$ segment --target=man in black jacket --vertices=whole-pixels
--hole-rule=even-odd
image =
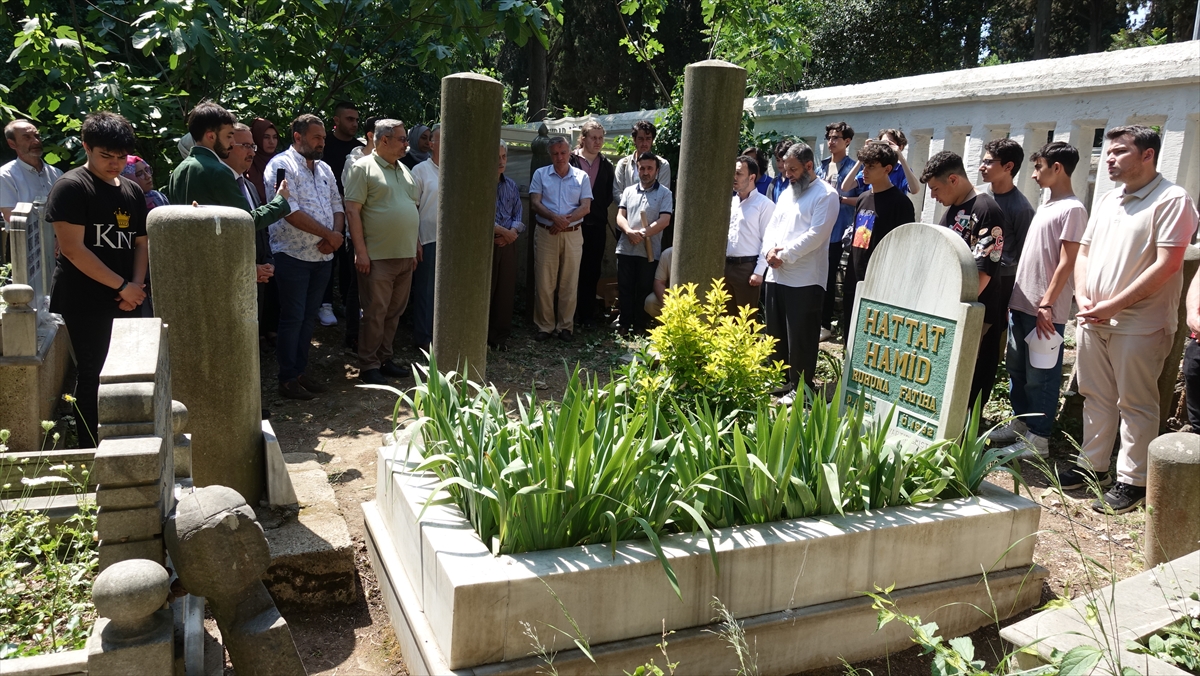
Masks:
[[[582,222],[583,245],[580,265],[576,312],[574,322],[577,327],[590,325],[595,320],[597,289],[607,242],[608,210],[611,204],[615,174],[614,165],[600,152],[604,142],[605,128],[593,119],[582,125],[579,147],[571,154],[570,163],[588,174],[591,183],[593,198],[591,209]]]

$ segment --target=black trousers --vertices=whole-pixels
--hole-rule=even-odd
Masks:
[[[764,285],[764,312],[766,319],[767,333],[777,339],[773,360],[783,361],[786,365],[787,385],[799,389],[801,378],[811,388],[818,358],[821,315],[825,292],[818,284],[797,288],[767,281]]]
[[[822,326],[827,329],[831,329],[836,303],[836,279],[843,251],[842,242],[838,241],[829,245],[828,253],[829,269],[824,295],[824,300],[822,312]],[[848,332],[848,324],[842,326],[842,333]],[[846,296],[845,282],[843,288],[843,300]],[[843,316],[847,311],[843,307]]]
[[[329,279],[322,302],[332,304],[334,300],[334,290],[335,280],[341,291],[343,305],[345,310],[345,337],[347,341],[357,340],[359,333],[361,303],[359,297],[357,282],[357,273],[354,263],[354,253],[350,242],[348,238],[343,241],[343,246],[334,252],[333,261],[334,270]]]
[[[1193,338],[1189,338],[1186,342],[1184,353],[1183,372],[1185,383],[1185,392],[1188,423],[1193,427],[1193,431],[1200,432],[1200,342]],[[1178,330],[1187,330],[1184,326],[1180,326]]]
[[[577,327],[581,323],[589,323],[594,320],[597,308],[596,297],[607,240],[607,222],[590,222],[585,219],[581,225],[583,243],[579,270],[577,300],[574,320]]]
[[[1006,309],[1003,321],[992,324],[985,323],[973,376],[967,408],[973,407],[977,397],[980,398],[981,410],[987,405],[995,382],[1000,361],[1001,349],[1007,342],[1006,338],[1008,326]],[[1001,288],[1003,307],[1007,308],[1015,282],[1015,276],[1001,277]]]
[[[644,303],[647,296],[652,292],[657,262],[650,262],[643,256],[617,254],[617,275],[620,313],[619,323],[621,332],[633,331],[639,334],[648,327],[650,318],[645,312]]]
[[[78,418],[77,424],[78,444],[79,448],[91,448],[97,446],[99,375],[106,359],[111,339],[113,320],[117,318],[141,318],[140,308],[130,312],[122,312],[114,307],[107,313],[64,311],[62,315],[68,331],[72,347],[75,354],[77,375],[75,393]]]
[[[843,276],[842,295],[841,329],[843,346],[848,344],[849,333],[852,323],[858,282],[865,280],[866,269],[859,270],[855,264],[854,258],[852,255],[848,260],[846,270]]]

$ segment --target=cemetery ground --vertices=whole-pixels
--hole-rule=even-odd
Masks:
[[[389,393],[358,388],[357,358],[343,350],[341,327],[317,327],[310,359],[310,373],[331,383],[330,392],[312,401],[290,401],[277,396],[274,352],[262,353],[263,401],[285,452],[314,452],[329,478],[354,543],[359,594],[354,605],[317,612],[284,612],[309,674],[406,674],[366,550],[361,503],[374,498],[376,450],[384,433],[391,432],[395,397]],[[1022,462],[1022,475],[1042,509],[1041,528],[1034,555],[1035,562],[1049,570],[1039,606],[1062,594],[1076,597],[1087,583],[1083,557],[1091,557],[1109,567],[1117,580],[1143,571],[1140,549],[1145,514],[1140,510],[1121,516],[1105,517],[1090,510],[1092,496],[1081,490],[1058,494],[1036,466]],[[564,390],[570,370],[577,364],[605,379],[631,346],[608,328],[591,327],[577,331],[574,342],[548,341],[536,344],[531,323],[518,318],[508,352],[489,351],[488,376],[511,402],[536,387],[539,397],[551,397]],[[928,675],[930,660],[906,644],[896,646],[891,657],[858,664],[876,674]],[[994,664],[1003,647],[993,625],[972,633],[977,655]],[[1008,414],[1005,382],[1000,380],[984,416],[994,423]],[[403,319],[396,340],[396,362],[407,363],[421,358],[409,344],[410,329]],[[1075,448],[1061,430],[1051,439],[1051,461],[1065,466]],[[840,362],[841,345],[826,342],[821,348]],[[822,359],[818,380],[831,379],[830,361]],[[392,383],[401,390],[413,386],[411,377]],[[1068,423],[1065,432],[1078,438],[1080,429]],[[996,484],[1011,490],[1012,480],[996,478]],[[398,414],[402,422],[411,412],[402,405]],[[686,663],[687,654],[672,654],[671,659]],[[1006,621],[1006,625],[1029,616],[1025,613]],[[842,668],[815,673],[842,674]]]

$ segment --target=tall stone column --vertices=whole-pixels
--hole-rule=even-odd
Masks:
[[[435,279],[434,331],[432,352],[441,370],[462,369],[464,361],[468,364],[473,378],[482,380],[486,372],[487,326],[490,299],[491,271],[503,86],[493,78],[471,73],[460,73],[443,78],[438,221],[438,258]]]
[[[1170,433],[1158,437],[1149,444],[1144,551],[1146,570],[1200,549],[1200,510],[1196,509],[1200,501],[1200,436],[1188,433]]]
[[[169,325],[169,345],[173,398],[186,405],[192,441],[192,476],[196,486],[221,485],[233,488],[250,504],[258,504],[265,484],[254,262],[254,223],[248,213],[234,208],[209,206],[166,206],[151,210],[147,222],[155,313]]]
[[[695,282],[701,294],[708,289],[713,279],[723,277],[735,161],[745,92],[746,70],[721,60],[707,60],[686,66],[680,155],[678,173],[671,281],[673,285]]]

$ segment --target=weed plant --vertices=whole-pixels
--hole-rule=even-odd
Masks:
[[[95,615],[91,600],[91,589],[98,563],[97,545],[94,540],[96,507],[91,501],[80,499],[78,511],[63,523],[53,524],[45,514],[19,506],[3,514],[0,532],[0,658],[23,657],[82,648],[86,643]],[[87,467],[68,465],[56,465],[49,468],[55,475],[37,471],[38,476],[19,479],[25,491],[18,503],[24,502],[35,488],[50,485],[71,490],[81,497],[86,491]],[[0,430],[0,453],[6,451],[7,430]],[[11,486],[6,476],[5,490]]]

